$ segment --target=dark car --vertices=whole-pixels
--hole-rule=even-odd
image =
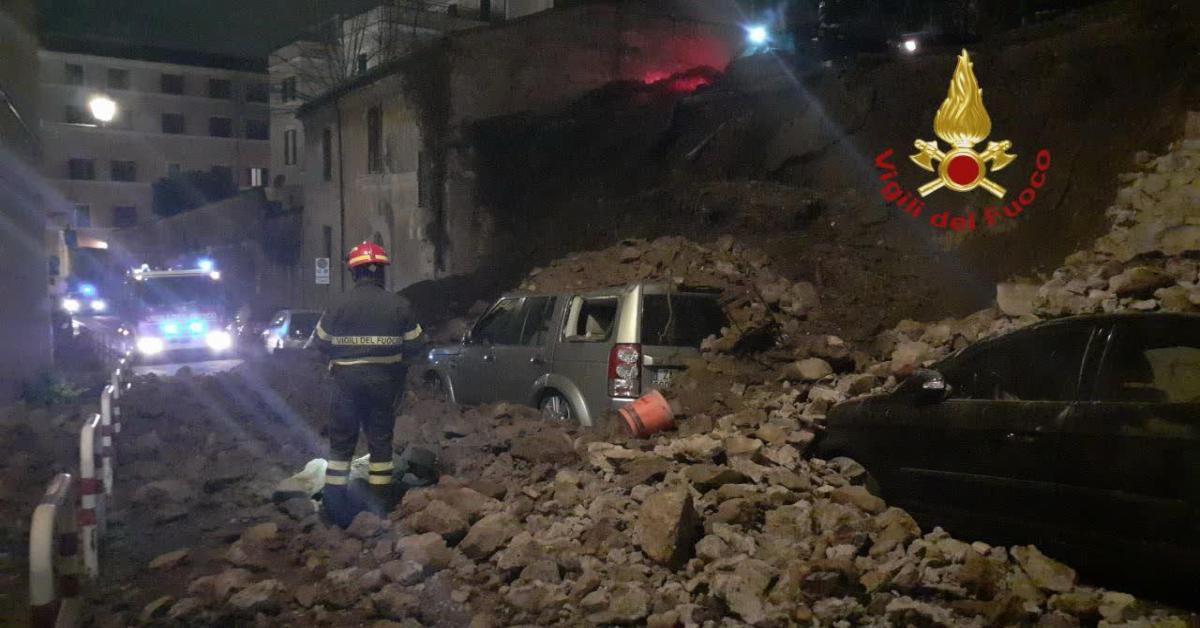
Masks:
[[[1200,314],[1144,314],[1076,317],[1042,323],[968,347],[927,370],[920,370],[893,392],[836,405],[812,448],[818,458],[850,457],[868,469],[867,485],[893,504],[905,508],[926,525],[942,525],[956,534],[981,537],[1000,543],[1032,543],[1100,580],[1196,601],[1200,574]]]

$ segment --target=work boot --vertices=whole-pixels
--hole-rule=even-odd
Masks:
[[[348,527],[356,515],[364,509],[362,501],[356,498],[346,486],[326,485],[323,491],[323,497],[321,503],[321,515],[327,521],[344,529]]]
[[[395,482],[385,484],[376,484],[370,485],[370,490],[372,494],[375,508],[371,511],[382,517],[386,518],[391,511],[395,508],[403,494],[403,487],[398,486]]]

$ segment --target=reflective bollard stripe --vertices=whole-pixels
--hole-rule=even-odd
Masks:
[[[96,434],[100,426],[101,416],[93,413],[85,423],[81,431],[80,444],[80,473],[79,488],[81,507],[78,520],[84,567],[89,578],[95,579],[99,573],[99,564],[98,551],[99,537],[104,527],[104,499],[102,482],[97,476],[97,459]]]
[[[75,505],[77,497],[72,476],[64,473],[56,476],[49,485],[31,520],[29,547],[29,570],[31,617],[33,628],[49,628],[53,626],[78,626],[80,611],[78,570],[79,569],[78,540]]]
[[[113,393],[113,387],[109,385],[103,389],[101,396],[101,443],[100,447],[101,465],[101,478],[103,482],[105,495],[111,497],[113,493],[115,458],[115,453],[113,445],[113,435],[115,431],[113,424],[113,405],[112,401]]]

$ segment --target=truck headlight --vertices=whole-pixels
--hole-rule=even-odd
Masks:
[[[163,352],[165,348],[164,342],[161,338],[149,336],[144,336],[137,339],[136,345],[139,352],[145,355],[155,355]]]
[[[70,313],[77,313],[81,308],[81,304],[79,300],[74,298],[65,298],[62,302],[63,309]]]
[[[215,351],[221,351],[226,350],[232,347],[233,341],[231,334],[227,331],[219,330],[210,332],[205,337],[206,343],[209,348]]]

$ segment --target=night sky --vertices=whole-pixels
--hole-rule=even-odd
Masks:
[[[265,57],[270,51],[290,41],[298,32],[336,13],[350,14],[380,3],[379,0],[38,0],[42,33],[125,42],[135,44],[243,56]]]

